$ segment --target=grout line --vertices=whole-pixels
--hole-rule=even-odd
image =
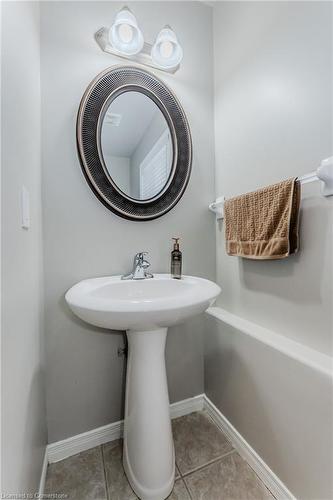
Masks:
[[[176,482],[177,481],[181,481],[184,485],[186,490],[189,496],[190,500],[193,500],[192,496],[188,487],[180,470],[177,464],[176,458],[175,460],[175,465],[177,472],[178,470],[179,476],[176,481],[176,479],[175,480],[175,484]]]
[[[187,484],[186,485],[186,480],[185,482],[184,478],[181,479],[183,483],[184,484],[190,498],[190,500],[193,500],[191,493]]]
[[[273,500],[277,500],[273,493],[270,490],[263,482],[258,476],[257,476],[264,486],[269,494],[271,495]]]
[[[107,479],[105,465],[104,452],[103,445],[99,445],[101,446],[102,459],[103,467],[104,476],[105,486],[107,498],[107,500],[110,500],[108,484]]]
[[[179,473],[179,477],[178,479],[182,478],[183,476],[178,466],[176,459],[175,460],[175,467],[178,473]]]
[[[257,478],[258,480],[266,489],[273,498],[275,500],[276,500],[276,498],[269,488],[258,475],[256,471],[253,468],[248,462],[249,461],[245,460],[239,453],[237,453],[241,456],[248,466],[253,472]]]
[[[182,478],[186,478],[186,477],[215,463],[219,461],[236,452],[237,451],[233,448],[232,450],[210,461],[205,463],[206,464],[201,465],[196,468],[181,475]]]

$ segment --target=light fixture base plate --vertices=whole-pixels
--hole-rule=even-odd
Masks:
[[[152,44],[145,42],[142,51],[138,54],[129,56],[120,52],[112,47],[109,41],[108,32],[109,31],[107,27],[103,27],[95,33],[95,39],[101,50],[107,53],[124,59],[133,61],[142,65],[148,66],[155,69],[172,74],[176,73],[180,67],[180,63],[175,67],[170,69],[161,67],[155,64],[152,59],[150,53],[151,55]]]

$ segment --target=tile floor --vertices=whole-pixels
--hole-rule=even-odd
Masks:
[[[204,412],[198,412],[176,419],[172,421],[175,446],[176,462],[177,467],[175,486],[167,500],[270,500],[274,498],[254,472],[233,448],[226,438]],[[57,463],[49,465],[47,476],[45,494],[64,494],[68,500],[134,500],[138,498],[130,487],[123,470],[122,463],[122,443],[120,439],[81,453]]]

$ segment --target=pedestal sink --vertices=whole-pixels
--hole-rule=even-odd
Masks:
[[[96,326],[116,330],[126,330],[129,347],[126,386],[123,463],[127,477],[133,489],[141,500],[164,500],[173,489],[175,471],[174,449],[169,410],[169,403],[164,351],[168,327],[181,323],[192,316],[205,311],[214,301],[221,291],[216,284],[208,280],[189,276],[185,276],[180,280],[173,279],[167,274],[158,274],[151,279],[123,281],[120,276],[96,278],[82,281],[71,288],[66,294],[66,300],[73,312],[81,319]]]

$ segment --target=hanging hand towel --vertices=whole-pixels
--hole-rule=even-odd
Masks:
[[[253,259],[282,259],[298,251],[298,233],[300,198],[300,184],[295,177],[250,193],[235,197],[225,201],[224,206],[226,250],[228,255],[237,256]]]

